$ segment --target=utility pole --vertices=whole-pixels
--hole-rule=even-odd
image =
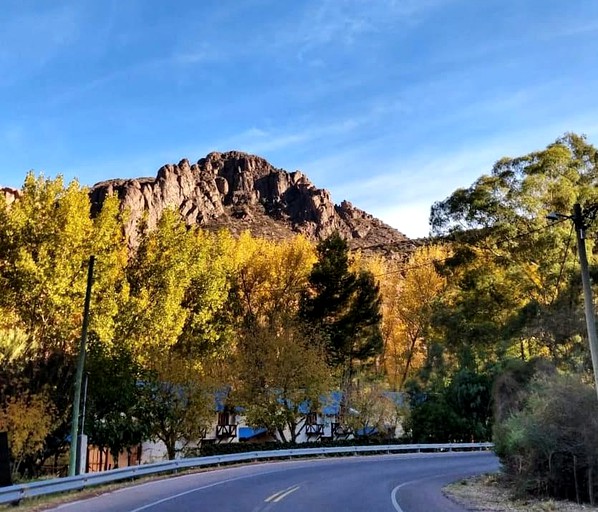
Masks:
[[[81,397],[82,380],[85,362],[87,333],[89,321],[89,314],[95,257],[90,255],[88,267],[87,284],[84,308],[83,324],[78,356],[72,412],[71,437],[70,446],[69,471],[69,476],[74,476],[78,473],[77,466],[79,412]]]
[[[572,218],[574,223],[577,236],[577,242],[581,271],[584,299],[585,314],[587,330],[597,394],[598,394],[598,338],[596,330],[596,326],[593,299],[587,257],[585,241],[585,233],[586,227],[580,204],[576,203],[574,206]]]

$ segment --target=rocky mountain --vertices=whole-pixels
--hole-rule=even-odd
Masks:
[[[300,171],[290,172],[275,168],[262,158],[241,152],[233,151],[224,153],[213,152],[192,165],[185,159],[176,164],[168,164],[159,169],[156,178],[118,179],[97,183],[90,192],[94,211],[98,211],[107,195],[116,194],[119,198],[123,209],[128,209],[130,214],[125,233],[131,245],[135,246],[137,242],[136,224],[146,212],[149,227],[155,226],[165,208],[176,208],[189,225],[198,224],[210,229],[227,228],[236,233],[247,230],[258,236],[274,239],[281,239],[300,233],[313,240],[322,239],[337,230],[348,239],[351,247],[389,255],[403,255],[415,248],[415,243],[398,231],[344,200],[339,206],[333,203],[328,191],[316,188]]]
[[[4,197],[5,200],[7,204],[10,204],[20,197],[20,191],[18,190],[6,187],[0,187],[0,196]]]

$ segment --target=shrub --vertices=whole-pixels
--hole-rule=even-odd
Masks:
[[[513,479],[519,491],[551,496],[561,499],[571,499],[579,502],[586,501],[593,504],[597,489],[596,474],[598,467],[598,403],[594,388],[583,383],[579,376],[554,374],[536,377],[529,383],[527,395],[522,404],[521,408],[496,425],[494,432],[495,449],[503,464],[506,473]]]

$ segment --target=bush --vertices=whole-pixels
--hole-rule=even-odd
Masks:
[[[482,373],[478,373],[465,369],[461,369],[453,375],[449,383],[436,384],[431,390],[423,390],[415,383],[410,383],[408,392],[410,399],[410,413],[405,424],[405,431],[409,433],[413,442],[422,443],[487,441],[491,436],[491,387],[492,381],[489,375]]]
[[[519,411],[514,412],[496,425],[494,432],[495,450],[501,459],[506,473],[511,477],[520,491],[541,495],[549,495],[556,498],[594,503],[597,490],[596,475],[598,468],[598,403],[594,388],[583,383],[579,376],[553,374],[536,377],[529,383],[528,391]]]

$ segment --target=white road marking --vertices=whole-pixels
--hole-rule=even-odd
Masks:
[[[410,481],[402,483],[394,488],[391,493],[391,501],[393,506],[397,512],[404,512],[398,503],[397,496],[398,491],[402,488],[409,485],[419,483],[427,480],[431,480],[437,478],[441,478],[453,474],[452,471],[451,473],[447,473],[439,475],[432,475],[428,477]]]
[[[129,512],[139,512],[143,510],[146,510],[160,504],[194,492],[222,485],[228,483],[241,480],[272,473],[278,473],[279,471],[270,472],[247,475],[242,476],[217,482],[185,491],[150,503],[138,508],[132,510]]]
[[[280,501],[300,488],[300,485],[296,485],[291,487],[284,490],[282,490],[272,495],[264,500],[266,502],[271,502],[276,503]]]
[[[391,501],[394,508],[395,508],[396,512],[403,512],[403,510],[398,503],[396,496],[397,492],[403,487],[409,484],[416,482],[417,481],[411,481],[399,485],[394,488],[391,493]]]

